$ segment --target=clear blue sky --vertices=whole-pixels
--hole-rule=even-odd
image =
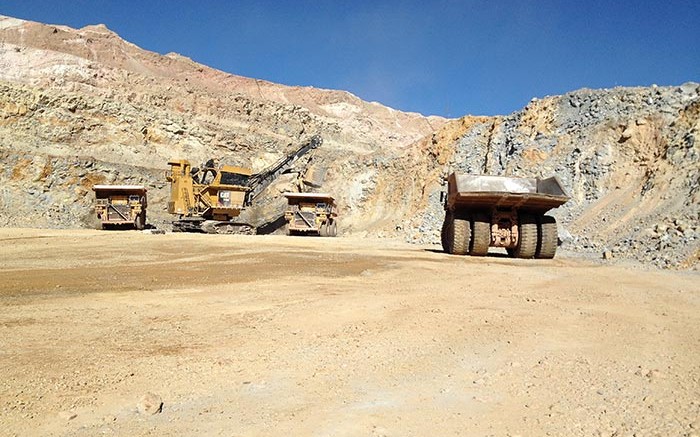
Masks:
[[[646,85],[677,85],[687,81],[700,81],[700,0],[619,1],[611,0],[475,1],[251,0],[238,1],[116,0],[0,0],[0,14],[19,18],[74,27],[103,23],[132,43],[159,53],[177,52],[209,66],[240,75],[286,84],[348,90],[364,99],[379,102],[402,110],[447,116],[507,114],[524,106],[531,98],[557,94],[584,87],[593,88]]]

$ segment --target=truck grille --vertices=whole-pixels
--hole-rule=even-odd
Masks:
[[[316,229],[315,218],[316,220],[316,215],[314,212],[300,211],[295,211],[294,215],[293,224],[294,228],[299,228]],[[311,224],[311,226],[308,225]]]
[[[124,221],[124,218],[118,214],[121,213],[128,221],[130,218],[130,209],[129,205],[116,205],[112,204],[107,210],[107,215],[108,221]]]

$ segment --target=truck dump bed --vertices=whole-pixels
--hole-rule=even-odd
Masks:
[[[540,214],[565,203],[570,199],[557,177],[552,177],[544,179],[478,175],[469,175],[453,173],[448,177],[448,205],[468,208],[476,210],[480,209],[503,208],[517,208],[518,210]]]

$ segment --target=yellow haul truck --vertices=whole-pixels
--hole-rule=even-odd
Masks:
[[[569,198],[558,179],[554,177],[543,179],[460,174],[452,173],[448,178],[448,186],[447,195],[443,197],[446,214],[442,229],[441,238],[444,251],[451,254],[486,256],[489,247],[504,247],[511,257],[552,259],[556,253],[558,241],[557,221],[546,212],[567,202]]]
[[[333,237],[337,236],[337,208],[333,197],[328,194],[322,193],[286,193],[284,194],[288,201],[288,206],[285,212],[285,219],[287,222],[287,235],[306,234],[315,234],[324,237]]]
[[[308,167],[310,157],[309,152],[321,145],[322,141],[321,136],[314,136],[298,149],[290,153],[268,168],[259,173],[253,173],[251,169],[227,165],[217,166],[211,159],[200,168],[193,167],[188,160],[173,160],[168,162],[170,169],[166,174],[166,179],[171,185],[170,200],[168,204],[168,213],[180,216],[179,220],[173,222],[173,231],[180,231],[229,234],[256,234],[256,228],[248,224],[234,221],[242,212],[247,207],[279,176],[292,170],[300,171],[299,167]]]
[[[144,186],[138,185],[97,185],[93,186],[96,198],[95,212],[98,220],[100,221],[102,229],[122,227],[134,228],[138,230],[142,230],[146,224],[147,190]]]

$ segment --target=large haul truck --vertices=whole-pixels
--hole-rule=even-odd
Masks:
[[[95,185],[93,188],[96,198],[95,211],[96,217],[99,222],[102,229],[119,228],[134,228],[138,230],[143,230],[146,223],[147,190],[144,186],[138,185]]]
[[[549,210],[565,204],[569,199],[557,177],[544,179],[534,178],[522,178],[452,173],[448,178],[447,192],[443,194],[445,217],[441,234],[442,245],[445,252],[452,254],[482,256],[487,254],[489,247],[503,247],[511,257],[551,259],[555,256],[558,242],[558,232],[555,218],[546,214]]]

